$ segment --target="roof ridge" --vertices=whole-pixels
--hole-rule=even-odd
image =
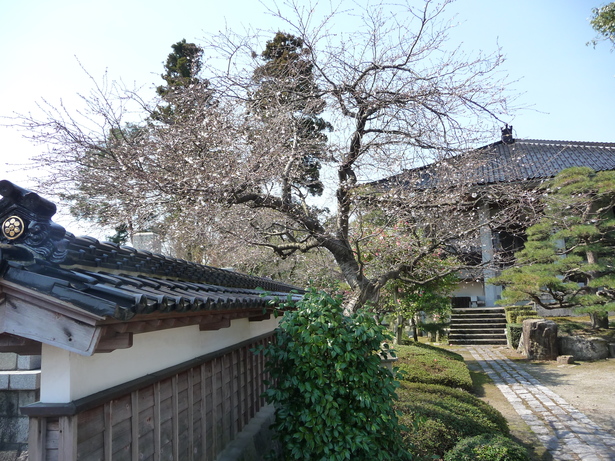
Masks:
[[[283,282],[215,267],[117,244],[112,242],[101,241],[89,236],[77,237],[51,219],[57,210],[55,204],[32,192],[15,185],[4,179],[0,184],[0,243],[13,251],[0,251],[0,261],[14,258],[59,266],[86,266],[96,271],[111,270],[138,274],[145,273],[159,277],[171,277],[194,282],[207,282],[215,285],[238,288],[255,288],[260,287],[265,290],[279,292],[302,291],[299,287]]]
[[[600,142],[578,141],[556,140],[527,139],[519,139],[515,139],[515,143],[542,144],[565,145],[583,146],[602,147],[615,148],[615,142]]]

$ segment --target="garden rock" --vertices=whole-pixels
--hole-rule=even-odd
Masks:
[[[557,357],[557,363],[565,365],[566,364],[572,364],[574,361],[574,357],[571,355],[562,355]]]
[[[587,361],[604,359],[609,356],[609,350],[607,340],[601,338],[577,336],[563,336],[558,339],[559,349],[562,355],[572,355],[576,361],[577,360]]]
[[[524,354],[531,360],[556,360],[558,355],[557,338],[557,325],[554,321],[542,319],[528,319],[523,321],[523,342]]]

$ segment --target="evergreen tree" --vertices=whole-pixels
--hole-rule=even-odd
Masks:
[[[608,312],[615,309],[615,222],[613,211],[615,200],[615,171],[596,172],[587,167],[565,169],[549,183],[545,200],[544,217],[536,224],[527,229],[528,240],[523,250],[517,253],[515,266],[504,271],[500,277],[493,279],[492,283],[505,286],[502,301],[508,304],[529,301],[548,309],[563,308],[575,308],[576,312],[589,313],[593,327],[608,328]]]
[[[164,66],[166,72],[160,76],[166,81],[167,86],[159,86],[156,91],[160,96],[164,96],[170,92],[173,88],[194,84],[201,83],[198,75],[202,67],[202,58],[203,52],[202,48],[193,43],[187,43],[185,39],[180,40],[182,41],[176,43],[171,46],[173,52],[168,55],[167,60]]]
[[[151,115],[151,119],[167,123],[175,123],[183,117],[192,115],[211,103],[211,93],[208,80],[198,77],[202,67],[203,48],[193,43],[187,43],[185,38],[171,46],[173,51],[169,54],[164,65],[165,73],[161,74],[161,78],[167,83],[156,88],[157,93],[167,105],[159,105]]]
[[[313,74],[313,64],[308,58],[309,51],[305,46],[303,40],[290,34],[278,32],[273,39],[268,41],[261,55],[264,64],[256,68],[253,75],[255,88],[251,96],[251,110],[259,119],[259,131],[270,129],[277,130],[281,127],[285,128],[277,132],[282,149],[288,151],[289,161],[286,166],[288,178],[283,187],[288,189],[293,186],[303,187],[312,195],[322,195],[323,185],[320,179],[321,161],[324,155],[327,138],[324,132],[332,129],[332,125],[321,117],[325,104],[319,93]],[[285,195],[290,195],[289,189]]]

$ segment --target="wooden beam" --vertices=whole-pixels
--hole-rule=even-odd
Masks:
[[[0,291],[8,298],[19,299],[29,304],[38,306],[42,309],[53,311],[55,313],[69,317],[86,324],[94,325],[105,318],[80,308],[72,304],[60,300],[51,296],[5,280],[0,278]]]
[[[133,343],[133,333],[117,333],[111,332],[111,334],[103,334],[99,340],[97,346],[96,344],[95,353],[104,353],[111,352],[118,349],[126,349],[132,347]]]
[[[224,318],[224,319],[217,321],[202,323],[199,326],[200,331],[209,331],[218,330],[224,328],[229,328],[231,325],[231,318]]]
[[[47,419],[44,417],[35,417],[30,418],[28,438],[28,459],[31,461],[44,461],[47,459],[46,454],[46,449]]]
[[[0,352],[10,352],[22,355],[41,355],[42,344],[39,342],[25,338],[20,337],[4,333],[0,335]]]
[[[250,322],[257,321],[261,321],[268,320],[271,318],[271,314],[269,313],[259,315],[251,316],[250,315],[249,320]]]
[[[88,356],[93,354],[101,333],[101,328],[97,328],[93,323],[88,324],[72,316],[70,311],[66,310],[57,311],[46,308],[41,299],[16,297],[5,291],[6,299],[0,308],[0,333],[5,333],[43,343]]]
[[[59,418],[60,431],[59,429],[60,436],[58,450],[58,458],[63,461],[77,461],[77,422],[78,416],[63,416]]]

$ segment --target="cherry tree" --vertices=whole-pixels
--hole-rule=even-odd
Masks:
[[[426,284],[415,269],[437,249],[451,249],[452,242],[477,231],[476,220],[461,217],[467,210],[451,195],[462,196],[444,186],[420,191],[406,185],[374,190],[373,181],[412,168],[468,151],[491,137],[508,112],[507,83],[499,70],[503,60],[502,53],[469,55],[447,42],[446,6],[450,1],[407,1],[330,9],[324,5],[292,0],[271,6],[269,12],[280,20],[292,58],[277,62],[271,33],[267,34],[269,55],[258,52],[263,49],[262,37],[225,32],[208,38],[202,43],[204,79],[175,88],[161,100],[145,101],[135,92],[113,84],[98,84],[84,99],[85,109],[77,114],[58,106],[42,105],[43,114],[22,116],[20,121],[32,138],[51,147],[39,160],[51,173],[43,186],[73,196],[77,186],[87,202],[103,205],[109,224],[129,219],[141,228],[155,224],[182,241],[231,235],[235,240],[266,248],[283,259],[320,248],[330,254],[351,290],[345,305],[350,312],[370,301],[377,301],[380,289],[396,278]],[[374,236],[352,230],[366,206],[380,206],[392,222],[402,220],[421,228],[429,238],[410,258],[379,268],[362,258],[361,247]],[[152,117],[164,103],[193,108],[169,123]]]

